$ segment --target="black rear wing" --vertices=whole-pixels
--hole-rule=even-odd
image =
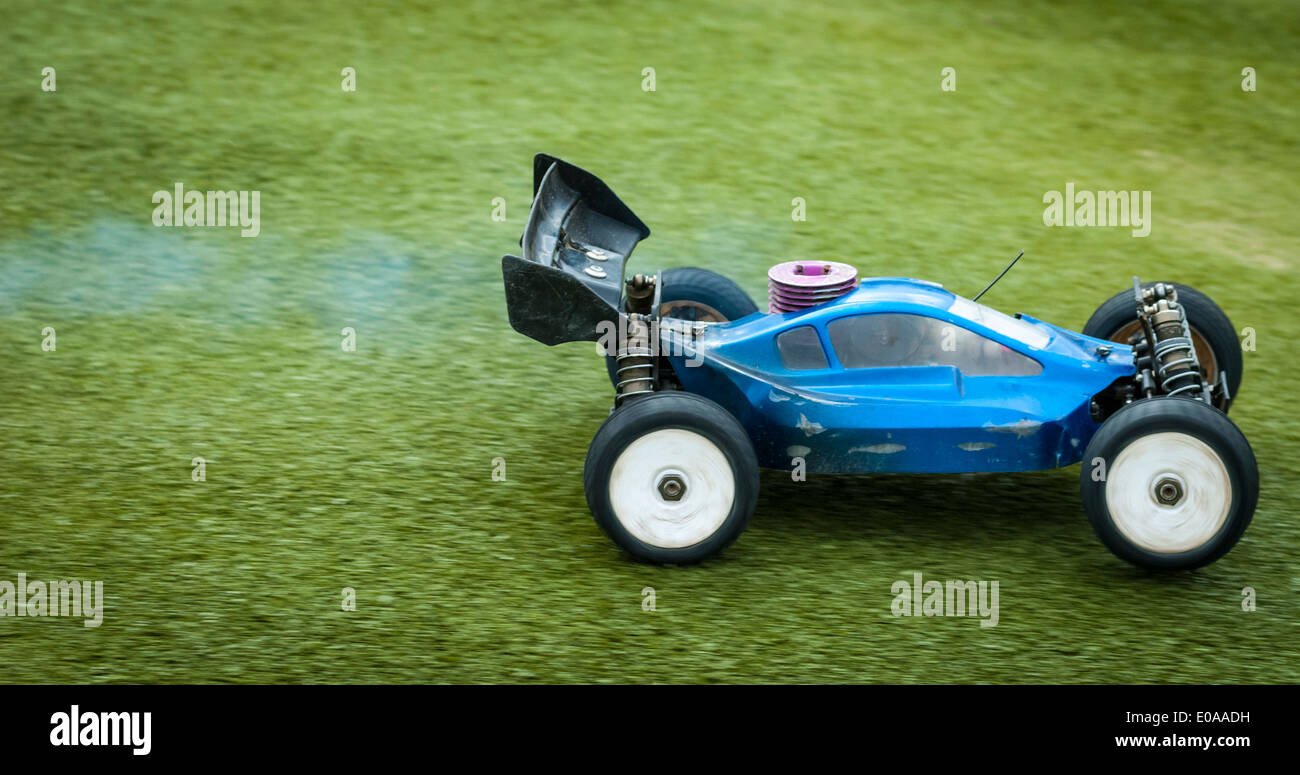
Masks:
[[[624,265],[637,243],[649,235],[649,229],[600,179],[586,171],[551,156],[539,153],[534,159],[534,198],[521,243],[523,257],[505,256],[502,263],[507,305],[512,326],[519,332],[550,345],[571,341],[597,341],[599,321],[617,319],[621,304]]]

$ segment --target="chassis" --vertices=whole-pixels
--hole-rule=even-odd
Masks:
[[[1167,282],[1134,285],[1105,302],[1080,334],[1024,315],[1009,316],[924,280],[866,277],[850,291],[804,310],[763,314],[732,281],[699,268],[625,277],[624,264],[649,230],[600,179],[552,156],[537,155],[534,165],[534,201],[521,242],[523,257],[506,255],[502,265],[509,319],[516,330],[549,346],[572,341],[600,342],[615,386],[614,407],[591,443],[583,476],[587,499],[596,521],[616,543],[641,560],[677,564],[699,561],[720,551],[741,533],[757,505],[759,467],[835,474],[1030,471],[1080,464],[1083,507],[1100,540],[1117,555],[1140,566],[1173,570],[1211,563],[1235,545],[1253,515],[1258,491],[1257,465],[1246,438],[1225,415],[1241,383],[1241,352],[1232,323],[1212,301],[1193,289]]]

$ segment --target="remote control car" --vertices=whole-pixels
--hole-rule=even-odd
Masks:
[[[1207,296],[1180,284],[1139,282],[1103,303],[1079,334],[1024,315],[1009,316],[929,282],[892,277],[857,278],[854,268],[835,262],[803,261],[779,264],[769,272],[769,311],[764,314],[734,282],[704,269],[673,269],[657,274],[623,275],[627,258],[649,230],[600,179],[556,158],[538,154],[534,166],[534,200],[521,243],[523,257],[506,255],[502,264],[509,319],[515,330],[547,345],[583,340],[601,343],[614,385],[614,407],[590,445],[584,472],[585,498],[598,524],[613,541],[639,559],[674,564],[695,562],[715,554],[736,539],[756,509],[760,467],[834,474],[1032,471],[1080,463],[1083,508],[1101,541],[1122,559],[1148,568],[1185,569],[1209,564],[1233,547],[1254,515],[1259,473],[1249,442],[1225,414],[1240,385],[1243,357],[1233,324]]]

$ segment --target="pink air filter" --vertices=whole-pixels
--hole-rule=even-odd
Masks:
[[[858,282],[857,271],[854,267],[843,263],[823,261],[792,261],[775,265],[769,271],[769,313],[780,313],[798,311],[817,306],[844,295],[856,288]]]

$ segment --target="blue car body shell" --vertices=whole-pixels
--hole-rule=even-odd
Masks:
[[[1013,318],[953,294],[935,283],[901,278],[867,278],[850,294],[809,310],[780,314],[756,313],[735,321],[701,326],[690,336],[665,325],[661,330],[661,345],[684,389],[714,400],[736,416],[748,431],[763,467],[789,469],[794,458],[802,458],[809,473],[929,472],[936,473],[1045,470],[1078,462],[1099,425],[1091,418],[1090,400],[1118,379],[1136,374],[1132,348],[1078,334],[1025,316]],[[899,314],[934,318],[939,325],[958,327],[1034,360],[1042,369],[1035,374],[972,376],[949,364],[846,368],[832,345],[829,325],[842,318],[876,314]],[[777,336],[804,325],[815,330],[825,356],[825,368],[788,368],[777,346]]]

